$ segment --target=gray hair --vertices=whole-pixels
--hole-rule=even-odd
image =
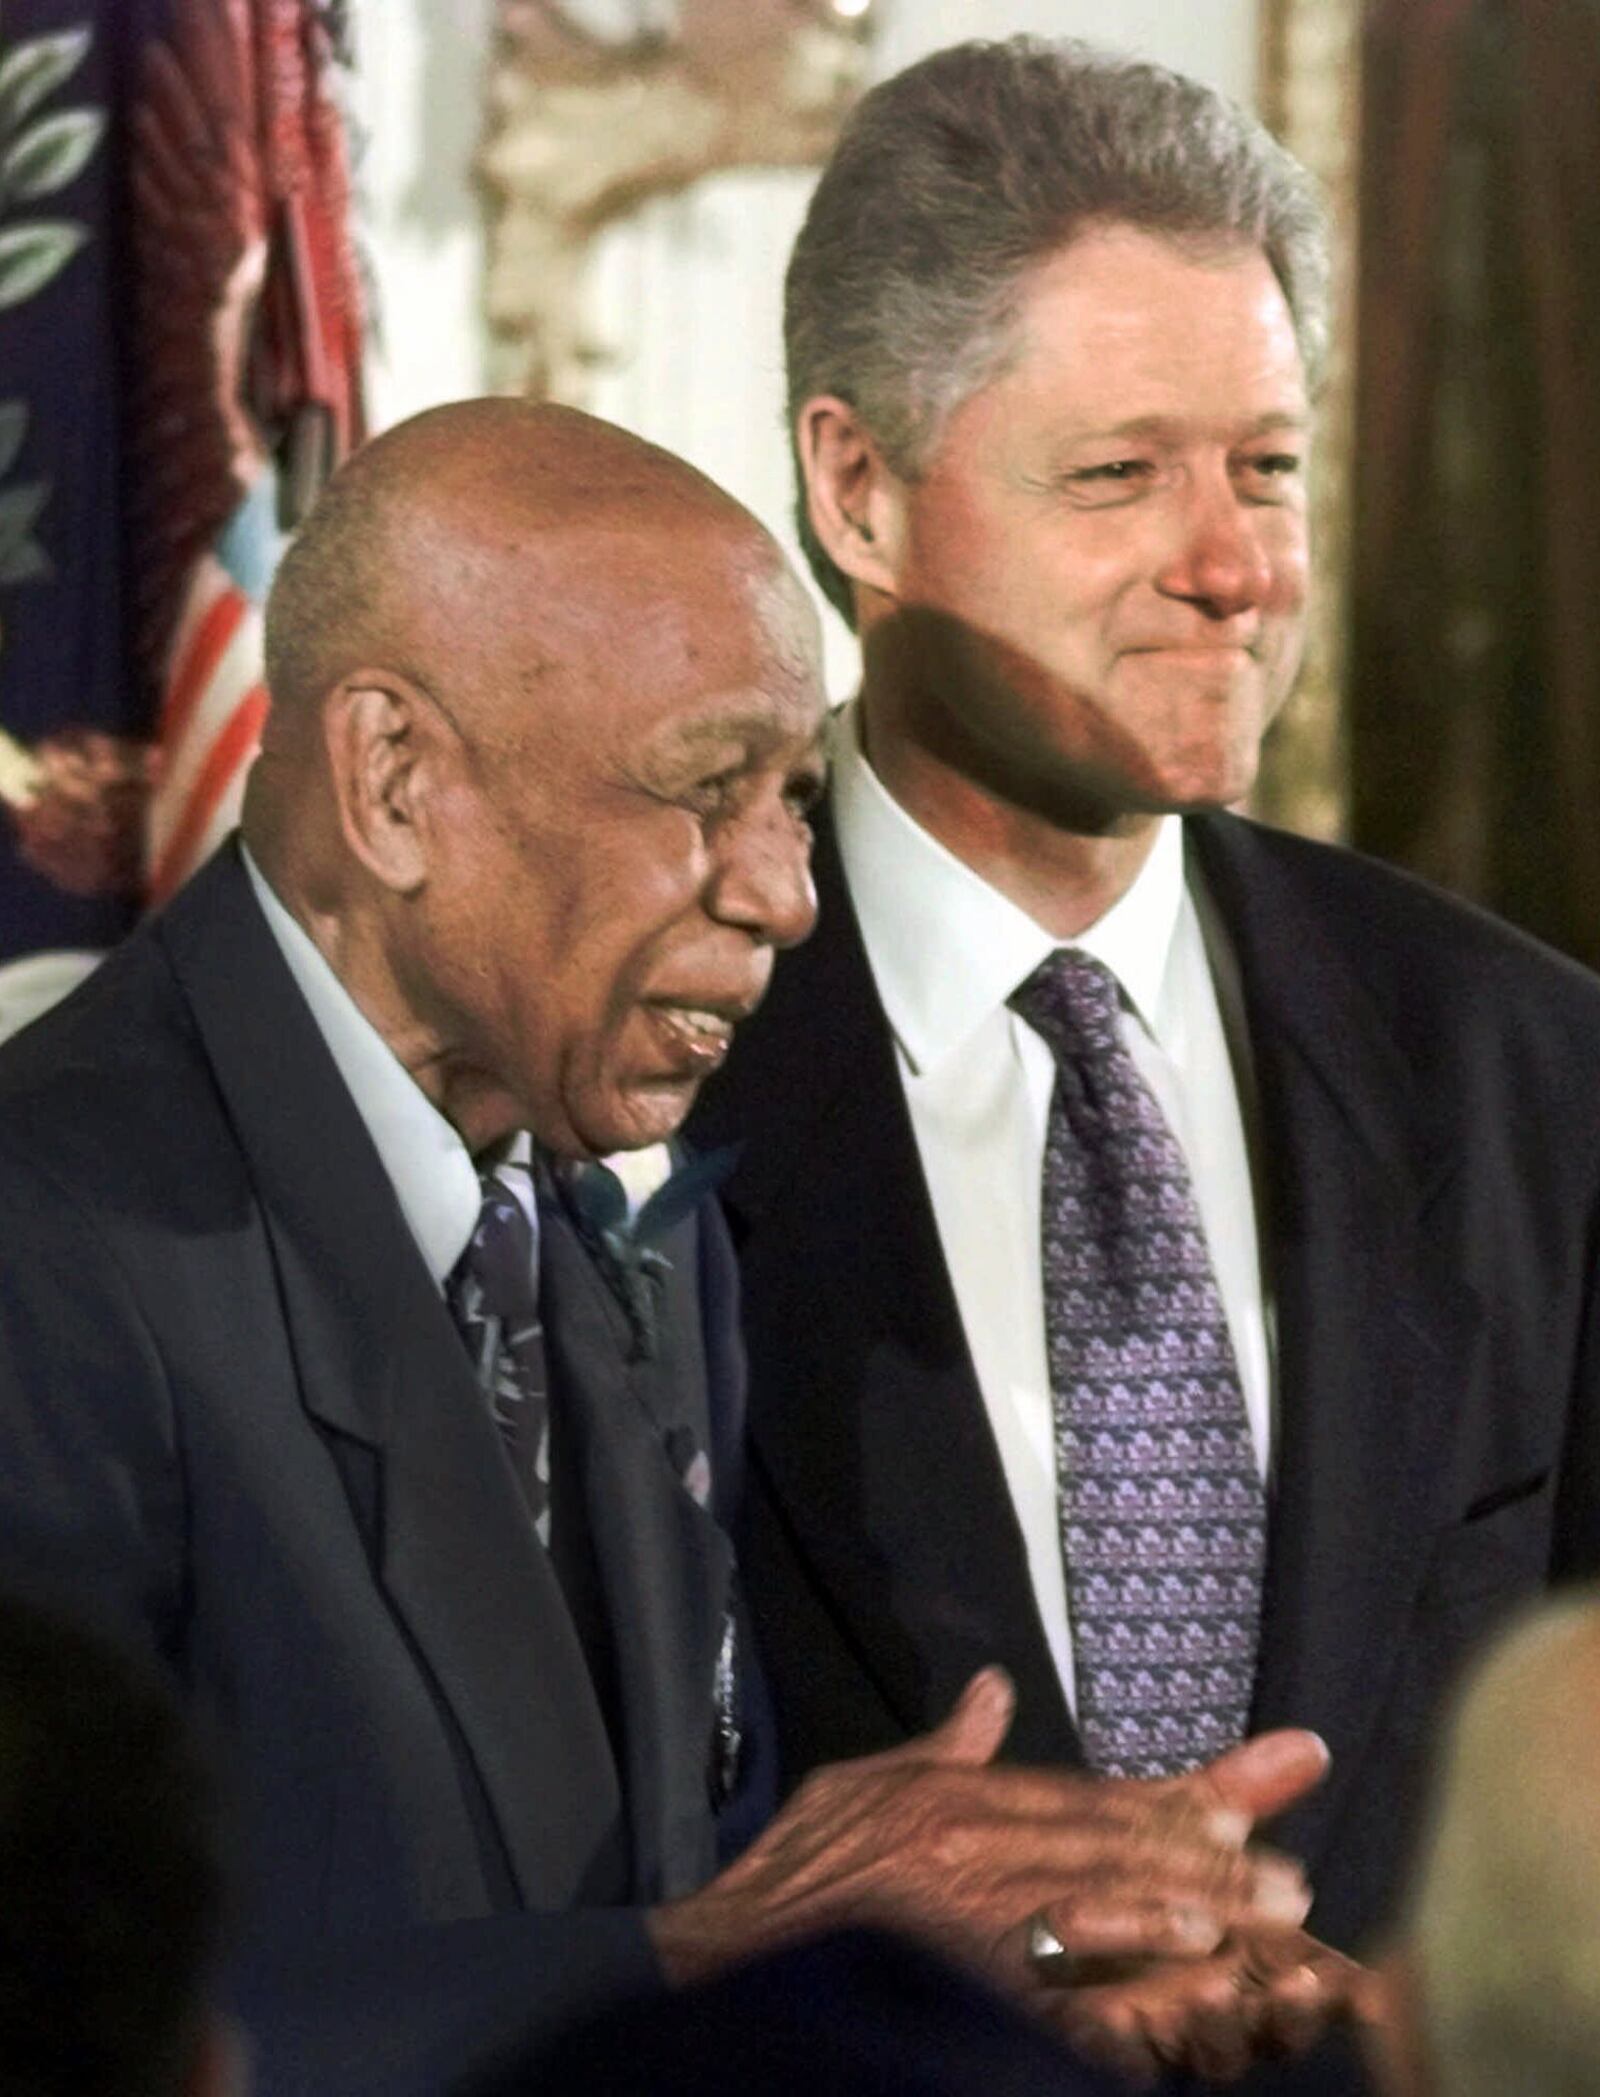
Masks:
[[[1099,51],[1081,42],[1018,36],[1002,42],[968,42],[933,54],[868,92],[851,116],[814,194],[787,272],[785,321],[791,434],[806,400],[831,393],[857,409],[895,472],[912,479],[925,465],[946,416],[1005,366],[1023,277],[1094,223],[1119,222],[1182,239],[1241,241],[1262,249],[1284,291],[1309,380],[1320,373],[1326,347],[1328,263],[1325,221],[1313,179],[1254,118],[1207,87],[1162,68]],[[801,542],[824,593],[854,623],[849,585],[810,528],[802,475],[798,507]]]
[[[1600,2051],[1600,1757],[1595,1721],[1600,1705],[1600,1609],[1592,1593],[1546,1604],[1496,1648],[1468,1686],[1451,1732],[1434,1825],[1418,1877],[1408,1937],[1420,1995],[1420,2026],[1431,2069],[1453,2097],[1585,2097],[1594,2090]]]

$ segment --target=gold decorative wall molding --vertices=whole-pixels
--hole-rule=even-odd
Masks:
[[[601,231],[654,197],[678,193],[709,174],[734,168],[820,165],[864,82],[873,0],[680,0],[672,29],[644,26],[621,40],[598,33],[558,0],[500,0],[487,87],[487,126],[477,165],[490,216],[485,301],[491,339],[491,380],[500,390],[584,405],[588,378],[606,353],[586,326],[585,289],[591,247]]]
[[[1306,661],[1294,696],[1269,739],[1252,808],[1267,819],[1307,834],[1333,839],[1344,833],[1348,796],[1343,681],[1351,506],[1351,449],[1355,376],[1354,299],[1358,222],[1362,0],[1261,0],[1258,109],[1273,133],[1320,179],[1330,208],[1333,239],[1333,333],[1318,414],[1311,499],[1315,587]]]

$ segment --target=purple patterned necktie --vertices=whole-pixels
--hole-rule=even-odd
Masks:
[[[536,1237],[528,1212],[494,1172],[481,1175],[483,1199],[473,1236],[446,1283],[446,1297],[471,1356],[480,1391],[508,1447],[542,1543],[550,1542],[550,1474],[548,1382],[536,1280]]]
[[[1114,974],[1091,955],[1070,947],[1053,952],[1008,1001],[1052,1049],[1057,1067],[1044,1154],[1042,1216],[1044,1302],[1054,1410],[1060,1523],[1072,1627],[1080,1732],[1090,1766],[1108,1774],[1155,1778],[1195,1767],[1244,1737],[1255,1672],[1265,1543],[1265,1506],[1236,1363],[1186,1161],[1120,1035],[1120,994]]]

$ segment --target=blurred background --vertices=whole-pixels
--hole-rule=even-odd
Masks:
[[[1600,956],[1600,0],[5,0],[0,10],[0,1032],[22,1022],[189,873],[230,824],[261,720],[259,607],[283,533],[358,436],[434,402],[497,387],[583,404],[683,453],[729,487],[793,546],[779,323],[783,265],[819,162],[861,88],[945,42],[1024,31],[1082,36],[1192,72],[1253,107],[1323,179],[1334,217],[1340,316],[1316,454],[1317,617],[1302,684],[1271,741],[1256,813],[1380,853],[1483,902],[1595,966]],[[853,689],[854,643],[828,614],[828,679],[836,698]]]

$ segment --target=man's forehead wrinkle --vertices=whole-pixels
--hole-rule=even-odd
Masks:
[[[1066,441],[1095,441],[1101,439],[1145,438],[1160,439],[1189,434],[1196,419],[1179,412],[1152,411],[1103,424],[1065,423],[1058,434]],[[1280,429],[1303,431],[1310,429],[1312,418],[1305,406],[1287,404],[1258,412],[1239,425],[1239,433],[1249,437]]]
[[[602,655],[615,649],[626,655],[644,625],[658,654],[692,665],[721,640],[730,622],[759,619],[766,647],[792,654],[796,614],[790,603],[804,603],[797,584],[782,571],[782,555],[752,519],[705,514],[696,503],[686,519],[612,507],[572,526],[534,557],[549,560],[546,586],[558,628],[583,638]]]
[[[678,719],[667,724],[651,740],[660,751],[685,754],[734,743],[761,749],[786,737],[786,723],[764,708],[731,706],[725,710],[691,719]]]

